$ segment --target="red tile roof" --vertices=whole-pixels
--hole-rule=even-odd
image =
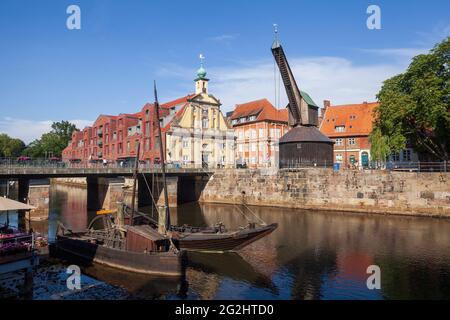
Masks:
[[[163,108],[171,108],[175,106],[179,105],[183,103],[185,103],[190,99],[195,96],[195,94],[191,94],[184,97],[176,99],[177,100],[170,101],[160,105]]]
[[[254,116],[258,116],[254,122],[267,121],[273,121],[286,122],[287,124],[288,118],[288,114],[287,109],[278,110],[266,99],[259,99],[261,100],[252,101],[247,103],[241,104],[237,104],[233,113],[230,118],[233,120],[245,117]]]
[[[373,111],[380,104],[376,102],[369,103],[355,104],[331,106],[326,109],[324,117],[320,126],[320,131],[324,134],[329,137],[361,136],[369,135],[371,132],[374,118]],[[336,132],[336,126],[345,126],[345,132]]]

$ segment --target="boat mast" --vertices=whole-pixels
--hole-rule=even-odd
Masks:
[[[170,229],[170,211],[168,203],[168,196],[166,176],[165,171],[166,171],[165,164],[164,149],[161,130],[160,119],[160,111],[157,93],[156,85],[156,81],[154,81],[154,90],[155,102],[154,102],[156,114],[156,123],[158,130],[159,139],[160,155],[161,166],[162,170],[162,174],[164,194],[164,198],[165,220],[165,225],[166,231]]]
[[[132,197],[131,214],[130,225],[134,225],[134,216],[135,208],[136,192],[136,188],[138,173],[139,158],[140,152],[140,144],[138,141],[137,146],[137,151],[135,163],[135,166],[133,174],[133,184]]]

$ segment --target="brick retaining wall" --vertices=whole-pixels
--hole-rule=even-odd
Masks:
[[[342,170],[335,172],[330,169],[301,169],[294,171],[264,169],[256,170],[217,170],[200,195],[200,201],[214,203],[240,203],[244,202],[250,205],[313,209],[378,213],[389,214],[416,215],[450,217],[450,173],[418,173],[406,172]]]

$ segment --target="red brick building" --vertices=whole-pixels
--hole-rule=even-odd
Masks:
[[[154,106],[147,103],[140,111],[134,114],[121,114],[117,116],[107,115],[100,115],[91,127],[87,127],[80,131],[74,132],[72,136],[72,140],[67,148],[62,153],[63,160],[72,162],[103,161],[104,158],[109,162],[124,161],[135,158],[137,150],[138,143],[141,143],[141,148],[140,159],[152,162],[158,161],[159,157],[159,151],[158,136],[155,124],[155,120],[156,116]],[[171,102],[166,104],[161,105],[160,114],[162,118],[168,115],[173,107]]]
[[[324,107],[322,111],[322,120],[320,126],[321,132],[330,138],[335,142],[334,147],[334,162],[342,164],[345,168],[354,165],[360,167],[367,167],[371,161],[369,136],[372,130],[372,125],[374,117],[373,112],[378,103],[368,103],[331,106],[330,101],[324,101]]]
[[[235,136],[237,137],[235,155],[237,164],[245,164],[249,167],[253,168],[260,167],[268,167],[277,166],[278,162],[278,139],[282,136],[289,130],[288,123],[288,114],[287,109],[278,110],[266,99],[263,99],[236,105],[234,110],[229,119],[235,131]]]

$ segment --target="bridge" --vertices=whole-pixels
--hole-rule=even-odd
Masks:
[[[18,200],[27,203],[29,199],[30,180],[57,178],[86,178],[87,198],[87,204],[88,210],[98,210],[104,208],[114,207],[116,199],[131,203],[132,193],[131,188],[127,188],[131,183],[130,179],[133,175],[134,169],[133,165],[124,166],[113,164],[104,165],[99,163],[71,164],[58,162],[54,163],[46,161],[27,161],[22,163],[15,161],[0,161],[0,180],[17,181]],[[197,201],[204,187],[213,173],[212,169],[205,168],[183,167],[168,164],[166,171],[169,199],[169,205],[174,206],[181,203]],[[153,205],[152,194],[158,200],[161,194],[157,194],[162,190],[162,182],[160,178],[162,171],[161,166],[140,163],[136,196],[137,206]],[[125,183],[118,186],[116,181],[118,177],[125,178]]]

